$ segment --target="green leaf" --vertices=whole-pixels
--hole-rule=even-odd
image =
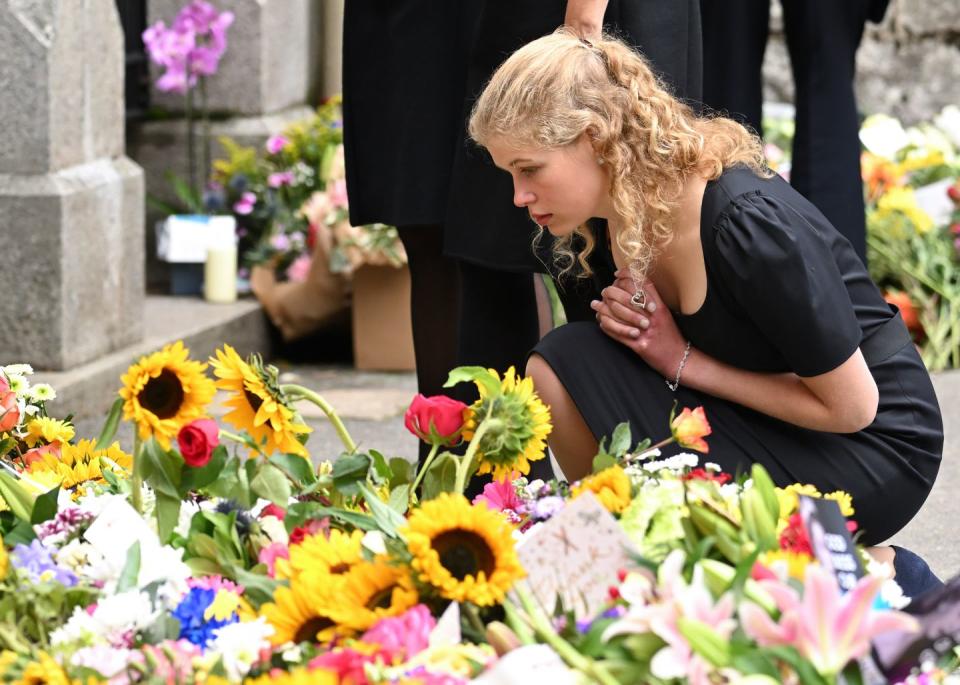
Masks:
[[[442,492],[451,492],[455,489],[457,463],[456,458],[449,454],[441,454],[434,462],[423,478],[422,485],[422,502],[438,497]]]
[[[317,478],[310,461],[299,456],[287,454],[281,454],[270,457],[269,462],[273,464],[291,476],[297,481],[302,484],[311,484],[317,480]]]
[[[782,660],[792,667],[804,685],[828,685],[828,681],[822,676],[810,662],[799,654],[794,648],[786,646],[777,646],[761,649],[762,652],[770,654],[776,658]]]
[[[758,492],[770,516],[775,522],[779,520],[780,510],[779,499],[777,498],[775,486],[766,469],[760,463],[756,463],[752,466],[751,473],[751,478],[753,482],[753,489]]]
[[[216,481],[223,471],[228,457],[226,448],[222,445],[218,445],[212,452],[210,460],[204,466],[195,468],[185,464],[181,476],[180,490],[182,494],[202,489]]]
[[[138,541],[132,544],[128,550],[124,567],[117,584],[116,592],[121,593],[137,587],[141,562],[141,551],[140,542]]]
[[[209,535],[201,533],[195,533],[188,540],[187,549],[192,555],[212,559],[216,559],[218,549],[214,539]]]
[[[376,450],[370,449],[369,453],[372,463],[373,471],[377,477],[379,482],[389,482],[392,476],[392,471],[388,463],[383,454]]]
[[[596,474],[617,464],[617,459],[612,455],[601,452],[594,457],[592,465],[592,473]]]
[[[32,513],[34,505],[34,497],[25,490],[10,474],[5,471],[0,471],[0,495],[4,500],[11,511],[21,520],[30,523],[32,518]]]
[[[17,544],[24,544],[28,545],[36,538],[36,534],[32,526],[29,522],[15,518],[16,523],[3,534],[3,540],[6,545],[11,547]]]
[[[403,484],[390,491],[388,506],[393,510],[402,516],[406,513],[409,504],[411,484]]]
[[[249,572],[242,568],[236,567],[230,569],[236,582],[244,586],[244,598],[251,602],[256,610],[263,604],[272,601],[276,588],[286,583],[273,579],[263,574]]]
[[[389,460],[389,465],[391,470],[390,487],[394,488],[402,484],[412,482],[411,472],[412,463],[405,459],[396,457]]]
[[[501,385],[499,379],[487,369],[479,366],[460,366],[449,372],[448,379],[443,387],[452,387],[462,382],[474,382],[484,386],[490,396],[499,395],[501,391]]]
[[[8,436],[0,440],[0,457],[4,456],[12,449],[16,446],[17,440],[12,437]]]
[[[60,491],[60,486],[56,486],[51,490],[37,497],[34,504],[30,522],[33,524],[39,524],[54,518],[58,510],[58,495]]]
[[[378,530],[378,524],[372,516],[358,512],[325,506],[314,502],[300,502],[290,506],[284,519],[284,523],[288,533],[309,519],[329,517],[366,531]]]
[[[184,560],[194,576],[209,575],[224,575],[224,569],[214,560],[203,557],[194,557]]]
[[[204,210],[201,197],[198,190],[191,188],[189,184],[172,172],[167,171],[165,177],[171,184],[175,193],[187,210],[195,214],[202,214]]]
[[[181,456],[174,452],[166,452],[154,438],[150,438],[143,446],[141,453],[143,478],[158,494],[162,493],[179,501],[182,496],[180,489],[181,475],[184,463]]]
[[[406,519],[395,511],[382,501],[376,493],[372,491],[366,483],[362,482],[357,484],[363,496],[382,532],[389,537],[399,537],[398,528],[402,527],[406,523]]]
[[[340,457],[333,465],[333,480],[335,489],[346,496],[354,495],[360,493],[356,483],[365,481],[369,471],[371,460],[367,454],[354,454]]]
[[[729,665],[731,657],[729,642],[707,624],[700,621],[684,617],[680,617],[677,622],[677,626],[680,632],[687,640],[692,650],[716,667],[721,668]]]
[[[113,404],[99,435],[96,440],[97,446],[104,450],[113,439],[116,433],[122,413],[124,402],[123,398],[118,398]]]
[[[230,457],[224,465],[219,477],[206,487],[206,492],[212,496],[218,497],[226,499],[235,498],[241,487],[241,481],[239,476],[240,464],[240,460],[236,457]]]
[[[164,492],[157,491],[155,508],[158,525],[158,536],[161,543],[166,544],[168,543],[179,520],[179,513],[182,501],[179,495],[172,497]]]
[[[615,457],[622,457],[627,454],[631,446],[631,434],[629,422],[624,422],[617,425],[612,435],[609,449],[609,453]]]
[[[262,466],[251,482],[251,489],[257,495],[274,503],[283,508],[288,507],[291,494],[291,488],[288,479],[280,469],[269,462]]]

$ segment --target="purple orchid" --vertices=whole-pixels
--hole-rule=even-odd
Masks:
[[[226,32],[235,19],[232,12],[219,13],[210,3],[200,0],[193,0],[180,11],[169,29],[163,21],[159,21],[144,31],[143,40],[151,59],[166,70],[156,84],[159,90],[185,93],[196,85],[198,77],[213,75],[217,70],[220,61],[227,48]]]

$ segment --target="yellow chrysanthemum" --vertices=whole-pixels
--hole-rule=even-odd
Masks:
[[[412,557],[411,566],[419,575],[420,580],[434,587],[445,598],[457,601],[470,601],[478,605],[490,605],[503,601],[505,594],[517,580],[526,576],[516,553],[510,525],[499,512],[489,509],[485,505],[473,506],[460,494],[442,493],[438,498],[424,503],[411,514],[402,532]]]
[[[36,417],[27,424],[27,433],[23,438],[29,448],[33,448],[41,441],[47,444],[55,442],[66,443],[73,439],[75,435],[74,427],[64,421],[48,417]]]
[[[234,393],[226,403],[233,410],[224,416],[224,421],[239,429],[247,432],[267,455],[276,451],[308,457],[306,449],[297,436],[311,432],[309,427],[297,421],[296,414],[283,396],[274,377],[255,360],[253,365],[243,360],[231,346],[225,344],[223,350],[216,350],[216,359],[211,359],[211,364],[217,377],[216,387]]]
[[[287,672],[279,672],[275,670],[260,676],[243,680],[243,685],[340,685],[339,675],[326,669],[311,669],[299,667]]]
[[[306,572],[323,574],[342,575],[348,572],[356,564],[363,560],[362,543],[364,532],[359,530],[349,533],[335,529],[331,529],[328,536],[322,532],[307,536],[301,543],[289,547],[289,560],[277,559],[277,577],[285,578]]]
[[[337,599],[338,592],[342,584],[342,579],[318,574],[308,574],[291,579],[289,586],[281,586],[276,589],[272,602],[263,604],[260,608],[260,613],[276,631],[269,638],[273,645],[278,646],[291,641],[297,643],[305,641],[327,643],[337,635],[337,625],[331,617],[331,610]]]
[[[346,574],[338,602],[332,614],[338,623],[353,630],[360,631],[367,630],[382,618],[396,616],[417,604],[419,598],[406,569],[393,566],[381,560],[371,562],[362,562],[357,564]]]
[[[890,218],[898,215],[904,217],[912,226],[915,232],[919,234],[926,233],[934,227],[933,218],[917,204],[913,188],[909,187],[894,187],[887,190],[880,198],[877,203],[877,213],[880,218]],[[902,233],[902,227],[892,229]]]
[[[510,367],[501,379],[494,369],[487,370],[501,385],[495,394],[482,382],[475,382],[481,398],[471,406],[462,434],[465,440],[470,441],[475,437],[479,422],[489,415],[492,420],[482,437],[475,456],[479,460],[478,474],[492,473],[495,480],[501,480],[515,470],[527,475],[530,469],[529,462],[541,459],[545,456],[546,440],[552,429],[550,411],[535,393],[532,378],[521,378],[515,374],[514,367]]]
[[[10,650],[0,651],[0,682],[7,682],[13,679],[7,676],[7,672],[13,664],[15,664],[18,660],[18,654]]]
[[[118,392],[124,400],[124,419],[136,422],[140,437],[144,439],[154,436],[165,449],[169,449],[171,441],[183,426],[206,415],[206,407],[212,400],[216,391],[212,380],[205,375],[206,364],[188,359],[189,351],[179,342],[166,346],[160,351],[140,358],[121,379],[124,387]]]
[[[780,507],[780,520],[784,522],[793,514],[798,510],[798,495],[805,495],[818,498],[822,495],[815,486],[808,484],[798,484],[792,484],[784,488],[776,488],[776,492]]]
[[[614,465],[596,474],[584,478],[579,484],[572,488],[572,496],[575,498],[588,491],[594,493],[603,506],[612,513],[620,513],[632,502],[630,479],[619,465]]]
[[[844,517],[849,517],[854,516],[855,512],[851,495],[844,491],[839,490],[823,495],[823,498],[833,500],[837,502]]]
[[[71,685],[71,681],[61,666],[49,655],[45,652],[40,652],[36,660],[28,664],[24,669],[21,679],[13,682],[17,685]]]
[[[65,489],[74,489],[87,483],[105,484],[103,473],[105,469],[124,477],[132,470],[132,457],[121,449],[117,441],[105,449],[97,449],[96,440],[81,440],[76,445],[66,444],[62,445],[59,459],[54,454],[44,453],[32,462],[28,468],[28,473],[36,480],[41,480],[45,475],[54,474],[59,485]]]
[[[785,550],[776,550],[763,553],[758,557],[758,561],[765,566],[772,569],[776,569],[779,567],[785,570],[788,576],[801,582],[804,580],[807,566],[811,564],[816,564],[817,562],[812,556],[804,552],[800,552]]]
[[[407,668],[411,670],[422,665],[427,671],[453,674],[466,678],[473,678],[483,671],[485,666],[496,659],[496,654],[492,647],[486,644],[461,643],[449,644],[431,646],[423,650],[407,662]]]

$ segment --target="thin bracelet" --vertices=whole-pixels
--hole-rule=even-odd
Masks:
[[[681,374],[687,361],[691,348],[691,342],[687,341],[684,352],[677,371],[675,379],[672,383],[669,379],[665,379],[665,383],[671,392],[675,392],[679,386]]]

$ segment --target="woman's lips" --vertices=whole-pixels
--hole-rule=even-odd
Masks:
[[[553,214],[539,214],[531,213],[532,218],[538,225],[542,226],[547,225],[549,221]]]

